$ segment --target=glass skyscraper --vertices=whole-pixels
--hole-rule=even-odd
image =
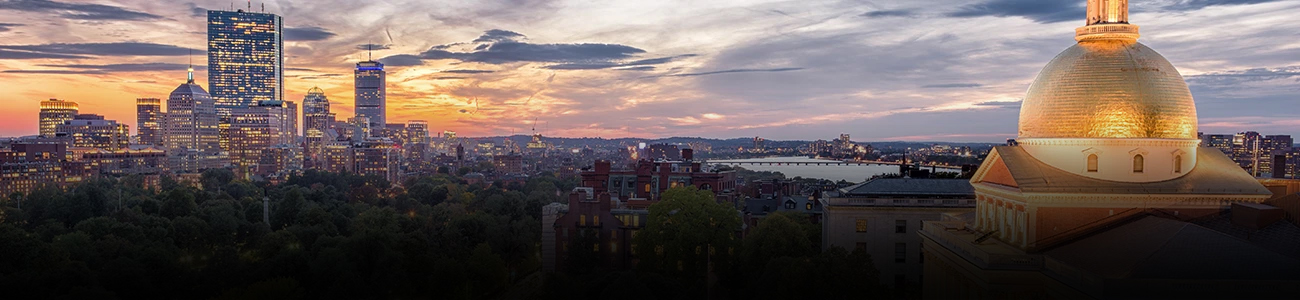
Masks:
[[[209,92],[214,99],[219,113],[226,117],[232,109],[256,105],[261,101],[283,101],[283,21],[281,16],[267,13],[250,12],[242,10],[232,11],[208,10],[208,76]]]
[[[159,146],[163,145],[162,124],[163,114],[161,100],[157,98],[137,98],[137,143],[145,145],[155,146]]]
[[[375,61],[365,61],[357,64],[355,74],[355,102],[356,116],[369,118],[369,128],[378,131],[386,126],[386,75],[383,64]]]

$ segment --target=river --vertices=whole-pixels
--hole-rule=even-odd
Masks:
[[[851,182],[861,182],[875,175],[898,173],[899,169],[898,165],[754,165],[746,164],[740,165],[729,163],[723,164],[730,165],[756,171],[769,171],[780,172],[790,178],[797,177],[827,179],[836,181],[843,180]],[[741,159],[726,159],[720,161],[735,162],[838,162],[834,160],[816,159],[805,157],[769,157],[767,158]],[[939,168],[938,171],[955,171],[951,169]]]

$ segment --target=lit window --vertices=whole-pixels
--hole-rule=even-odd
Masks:
[[[868,231],[867,230],[867,220],[865,219],[857,219],[856,222],[856,232],[860,232],[859,233]]]
[[[582,226],[586,226],[586,216],[584,215],[580,215],[580,220],[579,225]]]

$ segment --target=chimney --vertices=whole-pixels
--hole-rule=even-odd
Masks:
[[[692,161],[693,159],[693,149],[687,148],[681,150],[681,156],[683,160],[688,161]]]
[[[595,170],[596,174],[606,174],[610,173],[611,165],[610,161],[604,160],[598,160],[595,164]]]
[[[1253,230],[1258,230],[1269,226],[1281,220],[1285,217],[1285,213],[1282,209],[1269,205],[1254,203],[1233,203],[1230,210],[1232,223],[1237,226],[1244,227]]]

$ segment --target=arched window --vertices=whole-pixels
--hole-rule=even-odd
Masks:
[[[1095,154],[1090,154],[1087,158],[1087,172],[1097,172],[1098,170],[1098,156]]]
[[[1143,156],[1139,154],[1140,155],[1135,155],[1133,159],[1133,172],[1136,173],[1142,173],[1144,170],[1144,158]]]
[[[1182,172],[1182,168],[1183,160],[1181,156],[1182,155],[1176,155],[1174,159],[1174,172],[1176,173],[1180,173]]]

